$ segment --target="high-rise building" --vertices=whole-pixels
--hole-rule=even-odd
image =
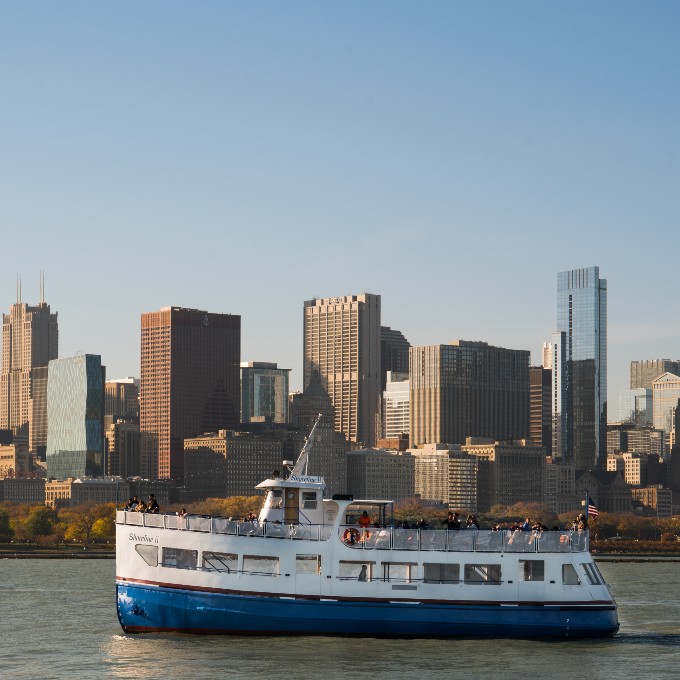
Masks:
[[[680,361],[665,359],[657,359],[653,360],[631,361],[630,366],[630,389],[646,389],[651,390],[653,381],[664,373],[668,372],[676,375],[680,375]]]
[[[84,354],[78,356],[53,360],[49,362],[47,404],[49,424],[46,456],[48,477],[62,480],[70,477],[101,476],[106,473],[104,434],[103,430],[105,369],[99,355]]]
[[[653,401],[653,424],[655,429],[662,429],[669,434],[672,432],[674,423],[673,417],[674,411],[678,406],[680,399],[680,376],[670,373],[664,373],[656,378],[652,383]]]
[[[491,437],[502,440],[527,438],[529,423],[529,351],[508,349],[491,346],[486,343],[460,340],[445,344],[410,348],[410,436],[411,446],[437,442],[462,443],[470,436]]]
[[[553,363],[552,346],[550,342],[542,344],[542,367],[545,369],[552,369]]]
[[[633,388],[619,393],[619,421],[633,424],[641,426],[651,426],[653,422],[652,393],[652,388]]]
[[[158,478],[183,481],[185,439],[221,429],[234,429],[238,427],[240,395],[239,380],[241,318],[237,315],[221,314],[178,307],[166,307],[157,312],[143,313],[141,319],[141,356],[140,421],[141,431],[157,436]]]
[[[376,442],[381,428],[380,406],[381,402],[381,299],[379,295],[363,293],[358,295],[309,300],[304,302],[304,386],[309,385],[313,371],[318,371],[324,388],[331,399],[335,410],[335,429],[344,433],[350,441],[370,446]]]
[[[283,424],[288,423],[289,369],[278,368],[276,363],[250,361],[240,363],[241,381],[241,423],[249,423],[255,418],[264,418],[274,423]]]
[[[599,267],[591,267],[557,273],[557,332],[553,336],[553,456],[574,462],[578,471],[604,467],[606,456],[607,396],[607,281],[599,278]]]
[[[139,387],[140,383],[139,379],[129,377],[113,380],[107,380],[105,384],[105,416],[110,416],[112,423],[119,419],[123,419],[129,422],[139,422]]]
[[[107,427],[105,433],[107,445],[107,475],[112,476],[119,476],[123,478],[138,476],[142,476],[143,468],[141,457],[141,436],[139,422],[129,422],[118,419]]]
[[[319,415],[323,415],[314,434],[314,441],[310,443],[308,461],[308,474],[323,476],[326,486],[325,495],[329,497],[335,493],[347,493],[347,455],[348,445],[344,434],[335,430],[334,408],[328,395],[321,384],[319,375],[316,371],[304,392],[293,395],[290,405],[291,422],[293,426],[300,429],[306,434],[310,432]]]
[[[30,433],[31,409],[33,399],[33,412],[38,420],[44,415],[46,381],[35,372],[37,368],[47,366],[49,362],[58,357],[58,328],[57,313],[52,313],[49,305],[44,302],[44,284],[41,277],[41,298],[38,305],[32,306],[21,302],[20,283],[17,290],[17,302],[10,307],[9,314],[3,314],[2,343],[2,364],[0,370],[0,429],[8,429],[28,440],[30,438],[36,449],[43,453],[46,442],[46,427],[43,419],[36,429],[36,433]]]
[[[400,331],[387,327],[381,327],[381,389],[384,391],[386,387],[388,372],[397,373],[408,374],[409,351],[410,345],[408,341]]]
[[[347,460],[348,492],[356,498],[391,499],[400,500],[414,497],[415,489],[415,460],[411,453],[377,449],[362,449],[348,452]]]
[[[402,434],[408,435],[410,427],[410,394],[408,373],[399,373],[392,371],[388,371],[386,385],[383,394],[383,438],[388,439],[399,439]]]
[[[548,456],[552,453],[552,370],[540,367],[530,367],[529,375],[530,379],[530,411],[529,438],[536,444],[545,448]]]

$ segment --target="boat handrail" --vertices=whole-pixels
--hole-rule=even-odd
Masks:
[[[564,553],[589,551],[589,531],[553,531],[489,530],[405,529],[398,527],[370,527],[365,529],[352,524],[337,527],[337,538],[352,550],[405,550],[457,552],[520,553]],[[276,539],[327,541],[335,531],[332,525],[309,524],[285,524],[277,522],[260,522],[213,516],[140,513],[133,511],[117,510],[116,523],[125,525]]]

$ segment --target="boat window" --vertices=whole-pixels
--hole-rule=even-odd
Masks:
[[[501,565],[497,564],[466,564],[464,568],[464,582],[467,584],[485,584],[500,585],[501,581]]]
[[[270,507],[275,508],[281,508],[283,500],[283,489],[272,489],[271,492],[271,496]]]
[[[148,565],[154,567],[158,566],[158,546],[145,544],[136,544],[135,547],[136,552],[141,556]]]
[[[573,565],[568,563],[562,565],[562,580],[564,585],[581,585],[581,582],[579,578]]]
[[[519,560],[519,581],[544,581],[544,560]]]
[[[386,581],[391,581],[410,582],[417,579],[417,563],[409,563],[383,562],[383,579]]]
[[[460,565],[456,564],[436,563],[423,563],[424,573],[424,582],[429,583],[459,583],[460,579]]]
[[[203,552],[203,568],[223,572],[236,572],[238,569],[238,555],[230,553],[207,552]]]
[[[196,569],[198,565],[198,551],[194,550],[189,550],[176,548],[164,547],[162,550],[162,566],[183,569]]]
[[[271,576],[279,574],[279,558],[274,556],[244,555],[243,560],[243,571],[255,574]]]
[[[354,562],[346,561],[339,561],[338,577],[342,579],[354,579],[362,581],[372,581],[372,573],[373,563],[365,561]]]
[[[302,492],[303,502],[303,509],[317,509],[317,492]]]
[[[296,574],[320,574],[321,568],[321,555],[316,555],[298,554],[296,557]]]
[[[580,566],[582,566],[585,573],[588,581],[590,585],[597,585],[601,582],[595,569],[594,564],[590,563],[584,563]]]

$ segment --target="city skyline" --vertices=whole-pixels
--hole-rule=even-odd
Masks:
[[[273,362],[291,370],[291,389],[302,390],[302,301],[371,291],[382,296],[382,324],[400,330],[412,345],[424,346],[461,338],[531,352],[533,366],[540,363],[540,349],[555,329],[554,273],[597,264],[608,283],[608,404],[613,405],[627,385],[630,360],[680,358],[680,320],[674,314],[678,276],[673,267],[642,268],[641,253],[675,236],[680,206],[676,188],[680,171],[680,85],[674,73],[680,50],[675,34],[680,5],[659,1],[651,7],[605,2],[567,6],[448,3],[318,7],[310,3],[261,7],[207,4],[200,9],[165,3],[159,32],[157,7],[122,2],[112,6],[41,6],[38,19],[31,3],[6,6],[0,58],[8,65],[1,116],[4,130],[0,221],[11,258],[0,272],[0,310],[8,313],[20,273],[25,303],[39,302],[39,270],[46,270],[46,299],[60,317],[60,356],[100,353],[110,376],[140,375],[138,320],[143,312],[173,305],[242,316],[242,360]]]

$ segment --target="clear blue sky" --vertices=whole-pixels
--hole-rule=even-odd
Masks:
[[[679,271],[677,263],[680,205],[680,2],[452,2],[30,2],[0,2],[0,310],[14,302],[16,274],[22,275],[24,302],[37,302],[40,269],[46,270],[46,299],[59,312],[61,357],[84,351],[101,354],[110,378],[139,374],[139,317],[142,312],[179,305],[242,315],[242,360],[275,361],[292,371],[292,387],[301,388],[303,300],[369,291],[383,295],[383,324],[401,330],[413,344],[434,344],[461,337],[532,351],[534,362],[556,324],[556,272],[596,264],[609,285],[609,414],[616,412],[618,390],[626,388],[630,359],[680,358]]]

